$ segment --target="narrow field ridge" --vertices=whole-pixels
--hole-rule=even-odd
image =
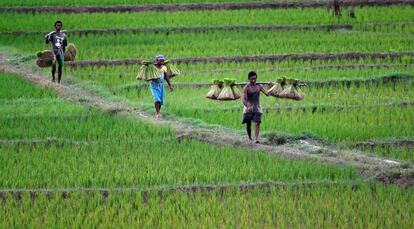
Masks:
[[[398,59],[406,55],[414,55],[414,51],[404,51],[402,52],[357,52],[335,53],[313,53],[291,54],[269,55],[241,56],[196,57],[182,58],[171,58],[170,61],[176,63],[210,63],[233,62],[253,62],[251,61],[260,62],[280,62],[290,60],[341,60],[364,59],[386,59],[384,58]],[[82,60],[64,63],[66,66],[73,67],[106,66],[129,65],[141,64],[141,60],[137,59],[120,59],[118,60]]]
[[[291,187],[311,187],[315,186],[322,187],[347,185],[351,185],[356,188],[363,183],[368,182],[374,178],[369,178],[369,179],[350,181],[311,181],[289,182],[259,182],[247,183],[225,184],[201,184],[179,185],[152,187],[126,187],[104,188],[63,188],[31,189],[0,189],[0,199],[6,200],[6,194],[10,194],[18,199],[21,199],[25,193],[29,193],[31,198],[36,198],[37,195],[42,194],[49,196],[53,194],[60,194],[62,198],[66,198],[70,197],[70,193],[81,192],[89,193],[96,192],[100,192],[104,198],[108,197],[112,192],[116,193],[129,192],[140,192],[144,199],[148,194],[154,192],[161,196],[167,194],[178,192],[185,193],[191,193],[202,192],[209,193],[217,191],[221,194],[229,190],[238,190],[242,192],[250,191],[255,189],[266,190]]]
[[[315,113],[316,112],[327,112],[331,111],[338,112],[346,112],[350,110],[364,108],[372,108],[381,106],[382,107],[410,107],[414,108],[414,101],[409,102],[400,102],[384,104],[374,105],[349,105],[345,106],[341,105],[323,105],[315,104],[311,105],[293,106],[288,106],[266,107],[262,108],[264,113],[276,112],[278,113],[283,111],[290,112],[297,112],[299,111],[304,113],[309,112]],[[236,107],[232,108],[210,109],[207,108],[203,109],[197,109],[197,112],[212,112],[216,111],[223,112],[240,112],[244,109],[240,107]],[[408,143],[414,145],[414,142]],[[370,144],[370,141],[365,144]],[[404,140],[401,144],[405,142]],[[363,144],[365,143],[360,143]]]
[[[392,141],[369,141],[359,142],[355,144],[355,147],[368,148],[375,149],[373,148],[380,147],[392,147],[390,146],[399,147],[413,147],[414,149],[414,140],[394,140]]]
[[[11,12],[22,13],[42,13],[46,12],[55,13],[85,13],[108,12],[135,12],[158,11],[179,11],[202,10],[229,10],[252,9],[263,9],[296,8],[318,8],[322,7],[331,8],[333,7],[333,1],[309,1],[297,2],[291,1],[293,2],[268,2],[246,3],[216,3],[182,4],[178,4],[158,5],[154,4],[148,5],[123,5],[101,6],[67,7],[58,6],[58,7],[49,6],[35,7],[0,7],[0,13],[7,13]],[[345,1],[343,0],[338,2],[341,7],[360,6],[362,7],[377,6],[406,5],[414,5],[414,0],[353,0]]]
[[[255,30],[275,31],[294,30],[315,30],[330,31],[343,29],[346,30],[356,30],[368,28],[379,29],[386,27],[390,27],[394,28],[398,27],[405,28],[409,26],[414,26],[414,22],[388,22],[382,23],[369,23],[353,25],[351,24],[337,24],[315,25],[260,25],[256,26],[242,25],[216,26],[205,26],[197,27],[193,26],[187,27],[170,27],[148,28],[122,28],[100,29],[85,29],[63,30],[66,34],[77,35],[81,36],[86,35],[123,34],[131,33],[135,34],[140,33],[161,33],[178,32],[185,33],[204,32],[217,30],[222,31],[232,31]],[[17,35],[15,36],[24,35],[43,35],[48,33],[51,31],[36,31],[21,30],[17,31],[0,31],[0,35]]]
[[[347,86],[354,85],[372,84],[387,83],[394,83],[404,81],[414,80],[414,75],[402,74],[394,74],[386,76],[369,78],[367,79],[331,80],[317,81],[302,81],[300,86],[314,86],[321,87],[335,85],[343,85]],[[173,85],[177,87],[188,88],[198,88],[209,87],[213,85],[212,83],[176,83]],[[115,92],[117,91],[135,89],[148,86],[145,84],[130,83],[132,84],[123,85],[112,88],[111,90]],[[269,86],[274,84],[274,82],[256,82],[259,84],[267,85]],[[242,83],[237,83],[234,85],[242,87],[248,83],[244,82]]]

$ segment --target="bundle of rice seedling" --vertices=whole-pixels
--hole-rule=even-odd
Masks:
[[[284,77],[280,78],[278,78],[276,82],[267,92],[268,94],[272,96],[279,97],[279,92],[280,94],[283,90],[286,84],[286,78]]]
[[[180,71],[178,70],[176,66],[167,60],[164,61],[166,68],[167,66],[167,73],[170,78],[172,78],[172,77],[180,75]]]
[[[301,91],[298,86],[299,82],[299,80],[293,79],[288,79],[287,82],[288,82],[288,86],[281,92],[280,92],[278,97],[283,98],[291,99],[296,100],[301,100],[304,98],[304,94]]]
[[[160,72],[154,64],[153,62],[149,61],[143,61],[141,65],[139,67],[138,72],[136,78],[138,80],[144,80],[148,81],[152,80],[156,80],[160,78]]]
[[[55,56],[53,52],[49,50],[45,50],[37,53],[37,56],[38,58],[36,62],[37,65],[42,68],[47,67],[48,67],[52,66],[55,61]]]
[[[217,79],[213,80],[213,84],[210,89],[210,90],[206,96],[206,98],[213,99],[217,99],[221,91],[221,88],[219,87],[222,87],[223,81],[219,80],[215,80]]]
[[[234,98],[237,99],[241,98],[241,93],[239,89],[238,89],[234,83],[233,83],[231,87],[233,92]]]
[[[239,98],[240,98],[240,93],[236,87],[235,89],[235,80],[233,79],[224,79],[224,87],[217,98],[219,100],[235,100]]]
[[[64,55],[64,60],[67,61],[74,61],[77,53],[77,49],[75,45],[72,43],[70,43],[66,48]]]

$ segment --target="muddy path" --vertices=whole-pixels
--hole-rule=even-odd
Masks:
[[[218,3],[178,4],[158,5],[154,4],[148,5],[121,5],[99,6],[68,7],[58,6],[20,7],[0,7],[0,13],[8,13],[12,12],[17,13],[95,13],[100,12],[104,13],[113,12],[136,12],[159,11],[167,11],[171,12],[176,11],[207,10],[229,10],[252,9],[275,9],[298,8],[319,8],[323,7],[328,8],[333,8],[333,1],[307,1],[275,2],[238,3]],[[410,6],[414,5],[414,0],[338,0],[339,7],[362,7],[381,6],[404,5]]]
[[[310,139],[302,139],[279,145],[273,144],[267,139],[262,138],[262,144],[250,144],[246,142],[245,134],[234,130],[216,127],[207,128],[184,122],[181,120],[164,118],[156,120],[152,118],[152,114],[143,111],[136,107],[130,106],[124,102],[112,101],[84,88],[72,80],[64,80],[70,78],[70,75],[65,75],[62,84],[52,83],[49,78],[41,73],[37,73],[33,65],[16,64],[16,61],[12,61],[7,57],[6,53],[0,53],[0,72],[4,72],[13,73],[42,87],[53,89],[60,96],[71,102],[79,103],[85,106],[99,109],[117,116],[126,117],[132,117],[152,123],[155,125],[164,125],[174,129],[178,140],[183,139],[192,139],[210,144],[243,148],[255,153],[261,152],[296,160],[311,160],[322,163],[350,166],[356,167],[364,177],[374,177],[386,183],[394,183],[404,186],[414,187],[414,166],[408,163],[382,159],[374,156],[369,156],[359,152],[341,149]]]
[[[400,60],[404,56],[414,56],[414,51],[404,51],[402,52],[357,52],[335,53],[311,53],[291,54],[269,55],[241,56],[224,56],[202,57],[178,58],[171,58],[170,61],[176,63],[184,64],[197,63],[211,63],[234,62],[240,63],[243,62],[272,62],[295,61],[306,61],[319,60],[323,61],[334,60],[346,60],[369,59],[384,59],[389,58],[393,61],[397,59]],[[141,60],[137,59],[121,59],[117,60],[82,60],[64,63],[70,67],[77,68],[93,66],[99,67],[100,66],[136,65],[141,63]]]

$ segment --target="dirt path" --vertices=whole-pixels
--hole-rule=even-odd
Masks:
[[[69,101],[80,103],[86,106],[98,108],[105,112],[109,112],[115,115],[135,117],[159,125],[168,125],[176,131],[178,139],[192,139],[211,144],[244,148],[254,152],[265,152],[271,155],[276,155],[291,159],[302,160],[314,160],[318,162],[356,167],[364,177],[371,177],[376,175],[376,179],[389,183],[395,183],[404,186],[409,186],[414,187],[414,166],[407,163],[401,163],[396,161],[386,160],[375,157],[371,157],[359,152],[353,152],[346,150],[340,150],[312,140],[300,140],[282,145],[262,144],[247,144],[245,140],[245,135],[233,130],[218,128],[204,128],[177,120],[164,119],[158,120],[154,120],[151,115],[134,107],[131,107],[122,102],[111,101],[83,88],[70,80],[64,80],[62,84],[56,84],[51,82],[47,76],[40,74],[29,68],[28,70],[24,69],[24,65],[13,65],[7,58],[6,53],[0,53],[0,72],[7,72],[16,74],[44,88],[50,88],[56,91],[59,96],[63,97]],[[64,78],[71,78],[65,74]],[[268,142],[264,138],[264,143]]]
[[[97,6],[66,7],[58,6],[21,7],[0,7],[0,13],[8,13],[12,12],[17,13],[41,13],[45,12],[54,13],[89,13],[106,12],[104,13],[113,12],[135,12],[158,11],[179,11],[202,10],[229,10],[252,9],[275,9],[298,8],[321,8],[319,7],[333,8],[333,0],[317,0],[315,1],[302,1],[280,2],[233,3],[212,3],[174,4],[158,5],[154,4],[146,5],[119,5]],[[414,5],[414,1],[410,0],[340,0],[339,3],[340,7],[361,6],[361,7],[376,6],[409,5]]]

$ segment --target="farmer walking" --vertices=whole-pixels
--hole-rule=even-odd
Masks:
[[[267,96],[269,96],[262,84],[256,84],[257,76],[256,72],[252,71],[248,73],[248,77],[249,83],[244,87],[242,99],[244,105],[243,112],[243,117],[242,124],[246,124],[246,129],[248,137],[248,142],[250,143],[252,142],[251,131],[251,126],[252,120],[255,124],[255,143],[259,143],[259,133],[262,114],[262,108],[260,104],[260,92],[263,92]]]
[[[160,78],[155,80],[152,80],[150,84],[150,88],[154,99],[154,104],[156,112],[155,116],[153,116],[157,119],[160,118],[160,113],[161,107],[164,103],[165,94],[164,87],[164,78],[167,83],[169,87],[171,92],[174,90],[173,86],[170,82],[169,76],[168,73],[167,68],[164,64],[165,59],[163,55],[158,55],[155,57],[156,65],[157,69],[158,69],[160,74]]]
[[[62,74],[62,68],[64,64],[64,57],[65,49],[67,45],[67,41],[66,34],[62,32],[61,33],[62,26],[62,22],[60,21],[56,21],[54,25],[56,30],[49,33],[45,36],[45,38],[46,44],[51,43],[52,45],[52,49],[55,56],[55,60],[52,65],[52,82],[55,82],[56,65],[56,61],[58,64],[58,81],[56,82],[60,83]]]

